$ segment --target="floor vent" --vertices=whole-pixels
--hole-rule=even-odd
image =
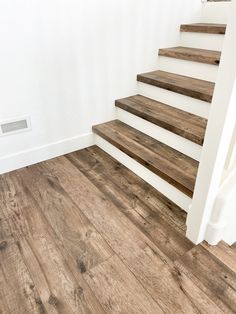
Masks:
[[[25,118],[22,118],[17,120],[13,120],[1,123],[0,126],[0,134],[1,136],[13,134],[30,130],[30,122],[29,117]]]

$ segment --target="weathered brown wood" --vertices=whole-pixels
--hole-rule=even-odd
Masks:
[[[175,262],[176,266],[179,271],[183,272],[190,278],[194,281],[196,285],[210,297],[221,309],[225,313],[235,313],[236,309],[236,273],[234,272],[218,259],[202,246],[200,245],[191,250],[186,254],[179,260]]]
[[[145,222],[142,218],[151,223],[158,217],[160,217],[172,226],[172,228],[183,235],[186,233],[186,213],[151,186],[132,172],[118,162],[109,155],[96,146],[88,148],[65,156],[82,172],[105,194],[110,193],[113,202],[126,211],[124,204],[117,203],[119,194],[120,192],[129,200],[130,206],[127,211],[129,212],[134,210],[137,211],[137,219],[139,218],[144,224]],[[142,203],[141,208],[136,206],[138,202]],[[101,182],[109,182],[109,185],[105,184]]]
[[[221,56],[221,52],[217,51],[201,49],[185,47],[175,47],[171,48],[159,49],[159,55],[162,56],[191,61],[197,62],[214,65],[219,65]]]
[[[205,241],[202,245],[205,249],[209,251],[209,252],[220,260],[229,268],[234,272],[236,273],[236,251],[231,247],[222,241],[216,246],[212,246],[208,244]]]
[[[196,161],[187,156],[156,140],[117,120],[93,127],[94,132],[131,157],[156,174],[186,194],[191,197],[193,195],[198,165]]]
[[[60,240],[70,252],[73,258],[77,264],[82,274],[83,273],[112,256],[114,253],[84,214],[80,211],[79,206],[74,203],[60,185],[58,181],[58,178],[45,171],[45,166],[43,165],[36,165],[29,170],[25,169],[21,169],[21,175],[37,203],[49,223]],[[68,215],[66,215],[65,211],[66,207],[68,210]],[[47,202],[48,199],[53,200],[53,202]]]
[[[143,119],[153,123],[167,130],[183,137],[200,145],[203,145],[206,127],[207,125],[207,120],[198,116],[189,113],[167,105],[153,100],[149,98],[139,95],[134,96],[122,99],[116,101],[116,106],[137,116]]]
[[[76,171],[74,167],[69,166],[69,161],[63,158],[58,158],[56,162],[59,164],[55,170],[55,160],[51,160],[46,163],[47,167],[47,171],[54,168],[53,172],[58,178],[62,187],[71,197],[75,203],[80,204],[80,208],[124,263],[140,282],[158,304],[163,311],[169,311],[171,308],[173,312],[178,311],[182,313],[194,313],[199,311],[206,312],[212,309],[217,313],[221,313],[215,304],[198,289],[193,284],[183,273],[184,283],[177,281],[176,271],[172,267],[172,263],[136,226],[131,223],[129,219],[94,186],[80,171]],[[185,290],[186,286],[191,287],[191,294]],[[199,295],[201,295],[201,302],[199,302]]]
[[[219,34],[225,34],[227,25],[225,24],[204,23],[194,23],[196,24],[191,24],[181,25],[181,29],[180,27],[181,32],[196,32],[200,33]]]
[[[0,206],[0,236],[0,313],[105,313],[115,312],[144,313],[234,313],[236,299],[234,249],[223,244],[213,249],[204,244],[193,248],[183,236],[182,230],[181,211],[142,180],[96,147],[91,148],[33,166],[0,177],[0,201],[5,206]],[[175,216],[178,223],[171,224]],[[77,256],[84,264],[77,263]]]
[[[121,261],[117,256],[114,256],[89,271],[85,276],[90,286],[103,306],[106,313],[122,313],[139,314],[148,313],[146,314],[155,313],[164,313],[157,304],[140,284],[134,276]]]
[[[17,245],[14,241],[7,241],[3,247],[3,242],[0,248],[0,313],[4,314],[13,313],[23,313],[27,314],[36,313],[42,314],[47,312],[44,306],[37,290],[29,272],[22,258],[22,256]]]
[[[55,232],[43,215],[38,205],[35,201],[21,176],[22,172],[31,170],[25,169],[16,172],[8,174],[4,176],[7,183],[5,198],[7,204],[17,204],[16,208],[23,209],[15,215],[20,217],[20,222],[19,226],[10,218],[11,229],[14,229],[14,237],[17,243],[25,263],[31,275],[34,279],[34,283],[39,293],[42,303],[45,308],[49,308],[48,313],[91,313],[95,312],[102,313],[104,312],[80,272],[77,264],[71,252],[67,249],[66,244],[56,237]],[[52,198],[49,202],[54,204]],[[65,216],[67,208],[64,208]],[[48,202],[45,200],[45,207]]]
[[[148,84],[164,89],[181,94],[204,101],[211,103],[214,91],[215,83],[180,75],[158,70],[160,71],[155,71],[147,73],[139,74],[136,79],[140,82]]]
[[[106,157],[108,160],[108,156],[101,155],[99,149],[88,148],[89,152],[84,150],[76,153],[70,154],[67,158],[82,172],[89,178],[89,180],[101,190],[107,198],[113,202],[132,222],[169,258],[173,261],[192,248],[193,244],[185,238],[185,234],[178,229],[180,228],[173,226],[174,216],[172,220],[169,219],[167,214],[164,220],[164,215],[162,214],[163,206],[162,198],[157,194],[156,197],[158,203],[156,204],[155,209],[144,200],[138,196],[134,195],[133,186],[128,183],[124,183],[122,187],[120,177],[117,176],[118,169],[111,174],[110,167],[107,167]],[[95,154],[96,166],[95,170],[89,161],[89,157],[93,151]],[[126,173],[123,173],[123,177],[132,180],[130,177],[130,172],[126,169]],[[176,211],[175,219],[178,219],[177,210]],[[181,224],[185,225],[185,219]],[[110,181],[109,186],[107,185],[107,181]],[[182,212],[179,208],[178,212]],[[115,163],[115,160],[111,160]]]

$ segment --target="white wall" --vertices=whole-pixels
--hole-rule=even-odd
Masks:
[[[178,41],[180,22],[194,22],[199,20],[201,8],[200,0],[86,0],[0,0],[0,121],[24,115],[31,115],[32,131],[10,136],[0,137],[0,172],[6,171],[54,156],[80,147],[80,136],[90,133],[92,125],[114,118],[114,99],[136,93],[136,73],[157,69],[157,48],[175,45]],[[84,145],[89,144],[92,140],[84,137]]]

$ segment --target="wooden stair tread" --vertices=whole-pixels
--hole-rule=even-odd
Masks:
[[[180,27],[181,32],[196,32],[200,33],[217,34],[225,34],[227,25],[225,24],[204,23],[195,23],[193,24],[185,24]]]
[[[138,75],[137,77],[137,81],[152,85],[178,93],[191,97],[204,101],[211,103],[212,99],[215,85],[215,83],[189,77],[176,74],[158,70],[159,71],[155,71]]]
[[[126,154],[168,182],[187,195],[192,197],[194,189],[198,166],[198,162],[185,155],[162,143],[127,125],[117,120],[98,125],[93,127],[94,132]]]
[[[203,144],[207,122],[207,120],[198,116],[189,113],[156,101],[140,95],[134,96],[122,99],[116,101],[116,106],[137,116],[148,121],[168,130],[189,140],[200,145]]]
[[[209,64],[215,65],[219,65],[220,62],[221,52],[217,51],[201,49],[184,47],[174,47],[172,48],[168,48],[160,49],[159,51],[159,55],[162,56],[168,57],[185,60],[192,61]]]

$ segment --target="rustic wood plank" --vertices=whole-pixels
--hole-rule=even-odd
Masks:
[[[51,175],[45,171],[45,167],[42,163],[41,165],[36,165],[28,169],[23,169],[20,171],[22,180],[29,188],[38,205],[44,214],[47,220],[52,227],[57,236],[70,252],[72,256],[76,261],[81,272],[81,274],[105,260],[114,254],[112,250],[97,231],[84,214],[80,211],[79,206],[74,203],[60,185],[57,177]]]
[[[176,277],[176,271],[172,268],[172,264],[158,248],[142,233],[130,221],[127,217],[123,214],[79,171],[65,158],[57,158],[59,159],[49,161],[45,164],[47,171],[51,171],[57,176],[60,183],[63,188],[77,204],[80,204],[80,208],[124,263],[140,282],[158,304],[163,311],[178,311],[182,313],[188,313],[209,312],[210,308],[215,314],[220,312],[216,305],[193,284],[189,280],[188,285],[192,285],[191,294],[183,288],[188,284],[182,285]],[[184,280],[188,281],[188,278],[183,274]],[[201,301],[198,299],[201,294]],[[55,161],[57,165],[55,168]]]
[[[4,314],[13,313],[23,313],[27,314],[36,313],[42,314],[47,312],[43,304],[38,292],[27,268],[22,258],[22,256],[17,245],[14,241],[7,241],[4,246],[2,244],[0,247],[0,313]]]
[[[164,89],[181,94],[204,101],[211,103],[214,91],[215,83],[189,77],[176,74],[158,70],[152,72],[140,74],[137,76],[137,80],[144,83],[148,84]]]
[[[184,60],[197,62],[214,65],[219,65],[221,56],[221,52],[219,51],[201,49],[185,47],[181,47],[166,48],[160,49],[159,52],[159,56],[163,56],[168,57]]]
[[[236,273],[236,252],[233,248],[222,241],[216,246],[212,246],[206,243],[207,242],[202,243],[202,246],[213,255],[221,261],[234,272]]]
[[[117,256],[113,256],[108,260],[100,264],[85,274],[85,277],[90,286],[102,304],[106,313],[128,313],[132,314],[157,313],[164,313],[157,304],[140,284],[131,272],[124,265]]]
[[[194,23],[196,24],[191,24],[181,25],[180,30],[182,32],[192,32],[203,33],[216,34],[220,34],[224,35],[226,33],[226,29],[227,25],[225,24],[204,23]]]
[[[42,301],[45,307],[51,306],[56,309],[55,313],[82,313],[103,313],[103,310],[81,274],[77,263],[71,256],[64,243],[58,239],[54,231],[40,210],[40,208],[32,196],[27,186],[25,186],[25,181],[21,177],[22,172],[31,170],[23,169],[4,176],[8,186],[6,198],[11,196],[7,203],[13,202],[11,198],[14,194],[14,202],[17,208],[21,208],[20,217],[21,225],[12,225],[15,229],[14,236],[16,239],[26,265],[30,271],[40,295]],[[25,233],[22,231],[26,225]],[[48,201],[53,203],[53,199]],[[51,309],[49,313],[54,313]]]
[[[192,248],[193,244],[185,238],[185,233],[180,232],[179,228],[173,227],[172,222],[174,219],[168,221],[168,216],[164,219],[162,213],[163,206],[161,197],[158,204],[157,211],[153,211],[152,206],[148,206],[145,200],[144,200],[138,196],[134,196],[132,190],[133,185],[127,184],[121,188],[120,185],[120,177],[117,177],[117,170],[111,174],[110,167],[105,167],[108,166],[103,153],[100,160],[98,159],[101,151],[97,147],[84,150],[68,155],[67,157],[95,186],[109,199],[150,239],[166,256],[172,260],[175,260]],[[91,156],[92,151],[95,153],[94,158],[96,158],[96,168],[94,169],[93,164],[95,163],[90,164]],[[126,169],[126,173],[123,173],[123,177],[128,178],[131,172]],[[115,160],[111,160],[116,164]],[[106,185],[108,181],[110,185]],[[106,156],[108,160],[110,158]]]
[[[197,286],[209,296],[221,309],[225,313],[235,313],[236,309],[236,273],[229,268],[202,246],[200,245],[191,250],[186,254],[179,260],[175,262],[176,267],[180,272],[184,272],[189,278],[194,281]]]
[[[133,158],[147,168],[189,196],[192,197],[194,189],[198,166],[198,162],[183,154],[160,142],[117,120],[109,122],[93,127],[93,131],[132,158]]]
[[[104,194],[111,190],[113,196],[112,189],[113,187],[114,191],[117,187],[117,193],[124,193],[130,200],[132,204],[131,208],[135,210],[137,201],[143,202],[142,210],[138,211],[139,214],[151,223],[154,216],[159,216],[168,223],[180,233],[185,236],[186,230],[186,213],[180,208],[143,180],[95,145],[86,149],[75,152],[66,156],[78,169],[89,177],[93,176],[93,180],[97,179],[98,183],[105,178],[109,184],[100,184],[100,189]],[[116,195],[114,195],[113,201],[116,202]]]
[[[207,120],[198,116],[189,113],[167,105],[153,100],[146,97],[139,95],[134,96],[122,99],[116,101],[116,106],[137,116],[145,120],[155,124],[167,130],[183,137],[199,145],[203,145],[206,128],[207,124]]]

